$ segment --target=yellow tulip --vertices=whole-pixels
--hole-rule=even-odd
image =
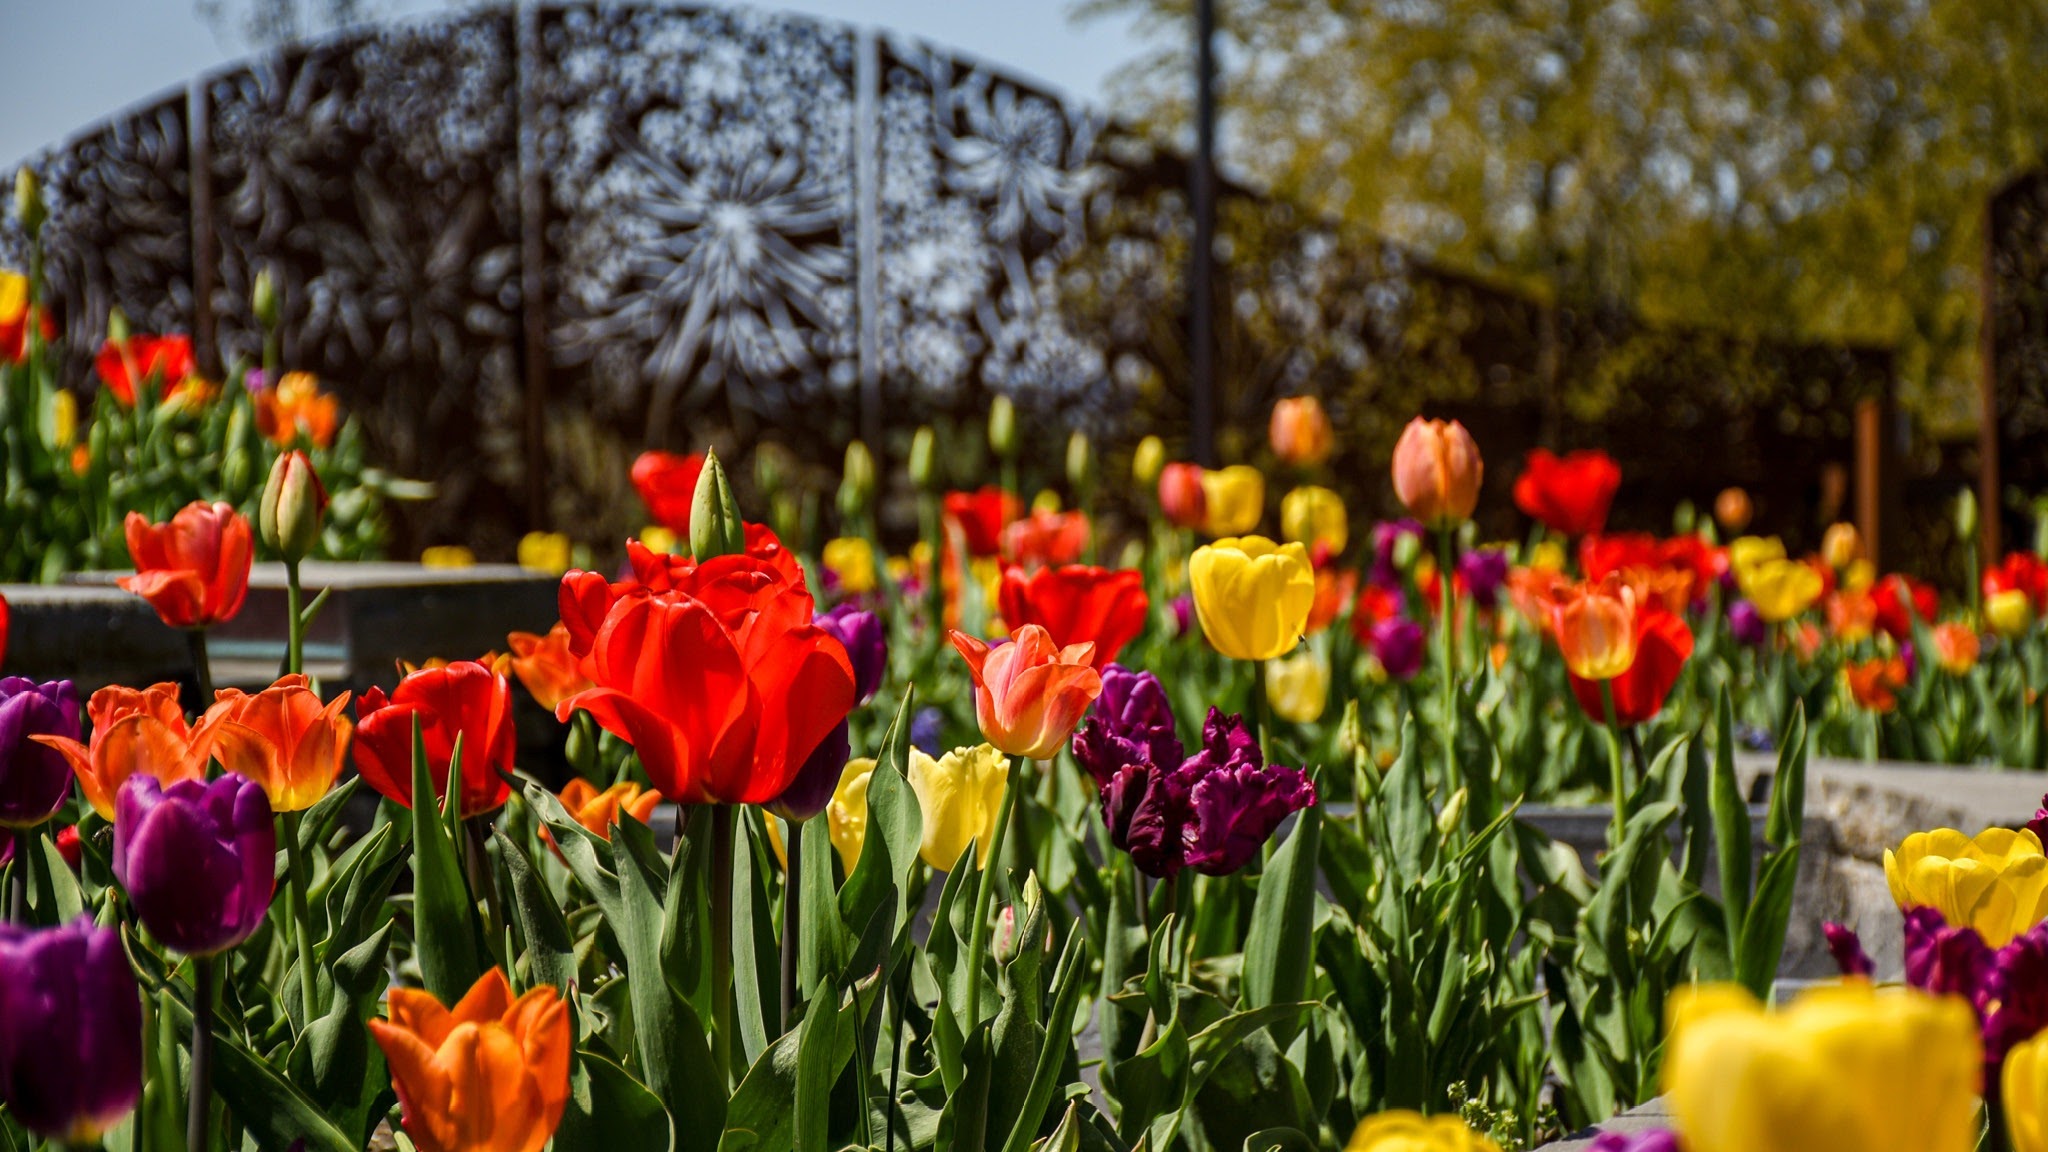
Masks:
[[[1202,471],[1200,478],[1205,510],[1204,532],[1212,536],[1223,537],[1236,536],[1257,529],[1263,514],[1265,493],[1263,475],[1248,464]]]
[[[1863,556],[1863,545],[1860,533],[1854,524],[1847,522],[1835,522],[1825,531],[1821,548],[1822,558],[1830,567],[1840,571]]]
[[[1319,486],[1302,486],[1289,491],[1283,499],[1281,509],[1282,532],[1287,539],[1300,542],[1312,548],[1322,545],[1331,556],[1342,553],[1348,540],[1348,522],[1344,501],[1335,491]]]
[[[1787,555],[1782,540],[1776,537],[1743,536],[1730,542],[1727,551],[1730,568],[1739,578],[1742,572],[1766,561],[1785,559]]]
[[[1554,540],[1546,539],[1537,544],[1531,551],[1526,567],[1536,571],[1559,572],[1563,570],[1566,558],[1564,548]]]
[[[11,323],[21,317],[27,309],[29,283],[27,277],[11,270],[0,270],[0,323]]]
[[[1734,566],[1739,587],[1743,595],[1752,602],[1765,620],[1773,623],[1785,621],[1807,610],[1822,595],[1824,584],[1820,573],[1806,563],[1780,558],[1760,559],[1747,566]]]
[[[1973,838],[1946,828],[1909,835],[1896,850],[1887,850],[1883,861],[1891,895],[1902,910],[1923,906],[1938,910],[1949,925],[1974,928],[1989,946],[1998,949],[2048,916],[2048,855],[2032,830],[1991,828]]]
[[[1306,650],[1290,657],[1265,661],[1265,688],[1268,700],[1277,715],[1293,723],[1308,723],[1319,719],[1325,710],[1330,686],[1330,669],[1326,658],[1312,650]]]
[[[843,591],[857,595],[872,591],[877,585],[877,572],[873,547],[867,539],[860,537],[839,537],[825,542],[821,556],[823,566],[833,573]]]
[[[1708,986],[1677,994],[1672,1003],[1663,1077],[1672,1116],[1689,1152],[1967,1152],[1977,1146],[1977,1084],[1982,1072],[1977,1020],[1966,1001],[1900,988],[1880,990],[1860,981],[1810,990],[1787,1010],[1769,1014],[1746,991],[1730,986]]]
[[[844,871],[851,875],[863,848],[868,817],[867,791],[876,762],[873,758],[854,758],[846,764],[826,810],[830,838],[841,859]]]
[[[2015,1045],[2004,1058],[2002,1074],[2002,1099],[2012,1152],[2048,1152],[2048,1031]]]
[[[429,546],[421,552],[420,562],[423,567],[434,569],[459,569],[473,567],[476,563],[476,558],[469,548],[459,545]]]
[[[1141,439],[1134,452],[1132,466],[1132,476],[1134,483],[1140,487],[1149,489],[1156,481],[1166,461],[1165,448],[1162,439],[1154,434]]]
[[[677,552],[678,541],[674,532],[666,527],[655,525],[644,526],[637,538],[644,547],[658,554],[671,555]]]
[[[956,748],[938,760],[913,747],[910,753],[908,780],[919,801],[924,823],[920,854],[927,864],[941,871],[950,871],[971,841],[977,843],[978,862],[985,868],[1009,772],[1009,758],[990,744],[983,744],[969,748]]]
[[[1425,1117],[1413,1111],[1393,1111],[1368,1117],[1358,1125],[1346,1146],[1345,1152],[1499,1152],[1498,1145],[1487,1136],[1474,1130],[1455,1116]]]
[[[521,567],[556,575],[564,574],[571,565],[571,541],[565,534],[535,531],[525,534],[518,543],[516,557]]]
[[[1987,626],[1998,635],[2010,637],[2025,631],[2032,621],[2032,607],[2026,592],[2018,589],[2008,589],[1991,594],[1984,602],[1984,615]]]
[[[1866,592],[1873,587],[1876,581],[1876,569],[1869,560],[1860,558],[1852,561],[1842,570],[1840,585],[1843,590],[1850,592]]]
[[[1246,660],[1265,660],[1284,655],[1297,644],[1304,632],[1315,594],[1314,574],[1304,548],[1298,543],[1278,544],[1260,536],[1225,538],[1197,549],[1187,562],[1198,618],[1213,647],[1228,657]]]

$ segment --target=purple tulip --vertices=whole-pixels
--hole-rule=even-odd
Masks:
[[[873,698],[881,684],[887,664],[887,639],[881,621],[875,613],[858,609],[850,604],[842,604],[815,618],[814,623],[837,639],[846,650],[854,673],[857,703],[865,704]]]
[[[17,1122],[54,1142],[89,1146],[133,1109],[142,1089],[142,1016],[138,986],[115,928],[95,928],[87,917],[45,930],[0,924],[0,1098]]]
[[[1395,521],[1383,521],[1374,525],[1371,534],[1374,556],[1373,564],[1368,575],[1369,582],[1382,588],[1393,590],[1401,588],[1401,573],[1395,562],[1395,553],[1402,535],[1414,536],[1419,542],[1423,535],[1423,525],[1417,520],[1405,518]]]
[[[1147,764],[1168,771],[1178,767],[1186,757],[1176,733],[1176,722],[1162,685],[1152,672],[1135,672],[1113,663],[1102,669],[1102,687],[1086,722],[1075,733],[1071,748],[1078,763],[1091,774],[1099,788],[1107,788],[1120,769],[1130,765]]]
[[[942,754],[944,715],[936,706],[924,706],[913,717],[910,738],[913,746],[935,757]]]
[[[822,812],[830,801],[851,755],[849,723],[843,718],[820,742],[808,757],[784,792],[765,806],[774,814],[792,822],[802,822]]]
[[[1997,951],[1993,958],[1984,1028],[1985,1053],[1987,1061],[2000,1063],[2013,1046],[2048,1028],[2048,924],[2039,924]]]
[[[1827,922],[1822,925],[1827,948],[1844,976],[1868,978],[1874,974],[1874,964],[1865,951],[1857,934],[1851,929],[1839,923]]]
[[[1176,628],[1175,637],[1188,635],[1195,626],[1194,602],[1191,595],[1183,594],[1172,601],[1170,606],[1174,616]]]
[[[1258,855],[1262,846],[1289,814],[1316,803],[1315,786],[1298,769],[1264,766],[1256,737],[1238,716],[1225,717],[1213,706],[1205,723],[1204,748],[1184,763],[1175,775],[1188,786],[1189,817],[1183,835],[1186,865],[1207,875],[1220,876],[1236,872]]]
[[[1388,675],[1398,680],[1408,680],[1415,676],[1423,666],[1427,648],[1427,632],[1421,624],[1406,617],[1392,617],[1375,623],[1370,630],[1369,647]]]
[[[80,704],[71,681],[56,681],[40,684],[22,677],[0,678],[0,826],[23,828],[43,823],[62,806],[69,793],[72,775],[68,762],[57,750],[31,739],[34,735],[60,737],[76,740],[80,737]]]
[[[2034,832],[2036,836],[2044,845],[2048,845],[2048,795],[2044,795],[2042,805],[2023,827]]]
[[[260,786],[237,774],[227,774],[209,783],[189,779],[164,788],[155,778],[138,773],[124,784],[117,796],[113,864],[115,874],[145,927],[168,947],[188,955],[212,955],[240,945],[261,925],[273,894],[276,846],[270,802]]]
[[[1130,855],[1138,868],[1146,874],[1163,879],[1175,875],[1185,864],[1183,843],[1188,806],[1188,787],[1175,770],[1145,760],[1120,766],[1100,788],[1104,822],[1112,844]]]
[[[1990,996],[1990,978],[1994,968],[1995,955],[1973,928],[1949,926],[1936,909],[1921,907],[1906,911],[1904,929],[1904,952],[1906,983],[1938,995],[1957,994],[1970,1002],[1981,1015]]]
[[[1457,572],[1464,580],[1467,593],[1474,602],[1484,606],[1496,604],[1500,589],[1504,584],[1510,568],[1507,552],[1499,549],[1476,549],[1462,554],[1456,562]]]
[[[1768,625],[1755,605],[1746,599],[1736,599],[1728,606],[1727,619],[1731,635],[1739,642],[1749,647],[1762,647],[1768,640]]]
[[[1601,1131],[1589,1147],[1588,1152],[1679,1152],[1680,1145],[1674,1132],[1664,1129],[1652,1129],[1631,1132]]]

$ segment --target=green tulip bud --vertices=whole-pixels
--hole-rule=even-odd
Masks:
[[[261,540],[288,563],[296,563],[314,550],[320,537],[327,496],[315,470],[303,452],[295,450],[280,455],[272,466],[259,503],[258,529]]]
[[[876,489],[876,470],[872,455],[862,441],[855,440],[850,442],[845,452],[842,476],[842,505],[850,501],[859,508],[866,509]]]
[[[275,328],[279,321],[279,303],[274,276],[266,266],[256,274],[251,291],[252,311],[260,326],[267,331]]]
[[[707,451],[705,464],[700,474],[694,497],[689,537],[692,555],[699,563],[720,555],[738,554],[744,551],[744,528],[742,518],[725,471],[714,451]]]
[[[1406,571],[1413,567],[1420,555],[1421,549],[1420,537],[1412,533],[1402,532],[1397,535],[1393,552],[1393,560],[1399,570]]]
[[[123,310],[117,306],[110,309],[108,319],[107,336],[109,340],[118,344],[127,342],[130,332],[128,321]]]
[[[928,424],[915,430],[911,444],[908,466],[910,476],[914,484],[921,490],[936,490],[941,480],[936,463],[936,434]]]
[[[1066,455],[1066,472],[1069,483],[1077,493],[1083,491],[1091,485],[1094,471],[1094,461],[1091,442],[1086,434],[1077,430],[1070,434]]]
[[[1163,442],[1157,435],[1147,435],[1137,446],[1134,452],[1132,464],[1132,478],[1139,488],[1149,491],[1156,482],[1167,459]]]
[[[47,217],[47,210],[40,192],[39,180],[32,169],[24,165],[18,170],[15,188],[15,211],[18,222],[31,240],[35,239]]]
[[[1007,395],[998,394],[991,405],[989,417],[988,436],[991,449],[1000,457],[1006,459],[1014,458],[1018,448],[1016,418],[1014,404]]]
[[[1461,787],[1454,792],[1438,816],[1437,827],[1440,835],[1449,836],[1459,825],[1468,802],[1468,794],[1466,789]]]
[[[1979,508],[1975,493],[1970,487],[1964,487],[1959,491],[1955,501],[1954,518],[1956,529],[1960,537],[1966,540],[1975,540],[1979,525]]]

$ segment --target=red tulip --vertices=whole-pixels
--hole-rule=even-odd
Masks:
[[[1594,534],[1585,535],[1579,546],[1580,564],[1586,579],[1598,581],[1610,574],[1633,569],[1686,572],[1691,575],[1693,589],[1705,589],[1716,579],[1723,564],[1717,549],[1698,536],[1689,534],[1660,539],[1648,533]]]
[[[1636,652],[1628,670],[1611,680],[1617,723],[1626,726],[1644,723],[1658,713],[1694,647],[1694,637],[1683,619],[1654,598],[1636,599]],[[1588,716],[1603,724],[1606,716],[1599,681],[1583,679],[1569,673],[1573,695]]]
[[[512,770],[516,745],[508,678],[477,661],[460,661],[407,674],[388,698],[378,686],[367,689],[358,701],[355,758],[359,773],[376,791],[410,809],[413,801],[413,719],[417,715],[436,797],[445,800],[449,767],[457,734],[463,737],[460,810],[463,818],[495,810],[505,802],[511,788],[502,775]]]
[[[655,592],[666,591],[673,587],[679,576],[686,576],[697,564],[691,556],[656,552],[633,539],[627,545],[629,566],[635,581]],[[783,580],[800,584],[805,580],[799,561],[782,543],[772,529],[765,524],[749,523],[744,525],[744,554],[763,562],[775,570]]]
[[[95,368],[102,382],[125,407],[135,406],[137,386],[154,380],[161,391],[166,401],[187,391],[202,392],[205,384],[197,376],[196,362],[189,336],[132,335],[124,342],[106,341],[96,359]]]
[[[1987,600],[2003,592],[2016,591],[2024,593],[2036,613],[2048,608],[2048,564],[2032,552],[2018,551],[2007,554],[2000,563],[1985,572],[1981,580],[1983,596]]]
[[[1087,516],[1079,511],[1037,513],[1009,524],[1001,533],[1001,551],[1007,561],[1033,567],[1067,565],[1078,561],[1087,547],[1090,525]]]
[[[118,580],[119,586],[147,600],[167,625],[176,628],[205,627],[236,616],[245,599],[253,552],[253,534],[249,522],[226,503],[192,502],[164,525],[151,525],[140,513],[130,512],[125,522],[127,547],[138,572]]]
[[[1020,568],[1009,568],[1003,578],[999,596],[1001,616],[1013,633],[1031,624],[1045,628],[1054,644],[1062,648],[1086,642],[1095,644],[1093,664],[1098,670],[1113,662],[1123,647],[1144,629],[1149,605],[1141,573],[1135,570],[1108,570],[1098,567],[1076,565],[1044,568],[1028,575]]]
[[[1872,599],[1875,605],[1877,626],[1896,641],[1911,640],[1913,617],[1932,625],[1939,608],[1939,592],[1931,585],[1900,574],[1893,574],[1880,581],[1872,592]]]
[[[631,481],[653,520],[685,540],[688,536],[698,478],[707,459],[703,453],[683,455],[661,451],[645,451],[635,460],[631,469]]]
[[[1553,530],[1567,535],[1580,536],[1602,531],[1622,474],[1614,460],[1601,450],[1580,450],[1560,457],[1540,447],[1529,452],[1525,469],[1514,486],[1514,501],[1519,508]]]
[[[1202,483],[1203,469],[1199,465],[1191,463],[1168,463],[1161,471],[1158,483],[1158,496],[1162,513],[1169,522],[1179,527],[1200,529],[1207,521],[1206,491]]]
[[[595,686],[561,702],[556,713],[563,720],[578,709],[589,711],[603,728],[633,744],[657,789],[683,803],[764,803],[782,794],[819,743],[848,715],[855,701],[855,680],[848,654],[836,639],[813,623],[813,602],[804,585],[758,557],[741,554],[666,569],[667,588],[612,586],[590,573],[573,572],[564,577],[560,601],[573,649],[590,653],[586,666]]]
[[[1003,529],[1020,514],[1021,507],[1017,497],[995,486],[986,486],[973,493],[951,492],[944,497],[943,507],[945,518],[958,525],[965,538],[969,553],[974,557],[995,556],[1000,550]]]

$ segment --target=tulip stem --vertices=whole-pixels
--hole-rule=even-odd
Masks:
[[[733,862],[734,847],[733,805],[721,803],[713,806],[711,818],[712,830],[710,891],[712,942],[712,1057],[720,1090],[730,1091],[733,950],[732,945]]]
[[[1261,760],[1267,764],[1271,763],[1269,740],[1269,709],[1266,661],[1253,661],[1253,682],[1250,702]]]
[[[1453,529],[1447,526],[1440,532],[1438,581],[1440,614],[1440,646],[1442,683],[1440,692],[1445,778],[1443,787],[1446,797],[1461,785],[1456,745],[1458,728],[1456,713],[1456,657],[1454,638],[1455,595],[1453,573],[1455,545]]]
[[[1622,755],[1619,738],[1619,727],[1611,680],[1600,680],[1600,688],[1605,719],[1605,730],[1610,761],[1613,814],[1612,846],[1618,850],[1623,840],[1626,825],[1628,785],[1626,765]]]
[[[783,1032],[788,1032],[795,1016],[798,996],[798,967],[801,932],[801,905],[803,824],[790,819],[785,840],[786,866],[782,913],[782,937],[780,943],[780,1024]]]
[[[285,670],[287,674],[302,674],[304,670],[303,663],[303,642],[304,622],[302,616],[302,593],[299,564],[296,559],[287,559],[285,563],[288,618],[288,644]]]
[[[10,870],[10,898],[8,922],[23,925],[27,920],[27,878],[28,856],[33,847],[30,830],[18,828],[12,832],[14,856]]]
[[[282,827],[286,844],[291,910],[299,970],[299,980],[303,1011],[303,1027],[309,1028],[318,1015],[317,995],[308,894],[309,881],[301,838],[302,812],[294,810],[282,813]]]
[[[1001,869],[1006,833],[1012,818],[1019,781],[1025,762],[1024,757],[1012,757],[1011,779],[1006,782],[986,859],[993,869],[985,869],[979,878],[968,956],[964,960],[970,965],[966,1015],[963,1028],[970,1037],[979,1022],[980,994],[983,981],[983,962],[987,948],[989,909],[994,888],[994,873]]]
[[[215,996],[216,960],[211,956],[193,956],[195,990],[193,1016],[193,1033],[186,1143],[187,1152],[207,1152],[212,1098],[213,1044],[212,1032]]]
[[[193,711],[203,713],[214,700],[214,690],[205,628],[192,628],[186,630],[187,644],[199,694],[198,706]]]

